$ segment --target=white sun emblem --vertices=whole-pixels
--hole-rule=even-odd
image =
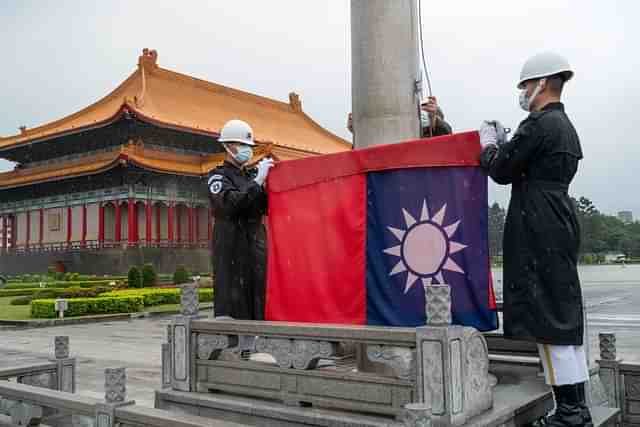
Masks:
[[[420,278],[425,285],[432,284],[434,279],[440,284],[444,284],[443,270],[464,274],[464,270],[449,256],[464,249],[468,246],[451,240],[451,238],[458,228],[460,221],[447,226],[443,226],[444,219],[446,212],[446,204],[431,218],[425,199],[419,222],[410,213],[403,209],[406,226],[405,230],[389,227],[388,228],[401,244],[384,250],[385,253],[401,259],[392,270],[390,276],[407,271],[407,278],[404,293],[406,294]]]

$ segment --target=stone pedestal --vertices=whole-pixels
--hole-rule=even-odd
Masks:
[[[425,285],[428,325],[416,329],[417,369],[417,385],[419,401],[431,406],[431,418],[434,426],[460,426],[470,418],[492,408],[493,399],[488,370],[489,364],[487,346],[483,336],[473,328],[451,325],[451,308],[450,291],[447,285]]]

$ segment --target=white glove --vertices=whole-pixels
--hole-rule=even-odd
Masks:
[[[497,130],[495,125],[488,121],[484,121],[481,126],[479,131],[480,137],[480,142],[483,148],[487,146],[492,144],[496,145],[498,141],[498,135]]]
[[[259,185],[264,185],[269,173],[269,171],[274,165],[274,160],[270,158],[265,158],[260,161],[257,166],[258,171],[256,176],[253,180]]]

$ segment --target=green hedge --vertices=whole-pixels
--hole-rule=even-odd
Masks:
[[[151,306],[167,304],[180,304],[180,289],[174,288],[162,289],[144,288],[142,289],[134,289],[108,292],[100,295],[103,297],[136,296],[143,298],[144,304],[146,306]],[[209,302],[213,301],[213,289],[209,288],[200,288],[198,290],[200,302]]]
[[[64,281],[48,282],[43,282],[46,288],[63,288],[74,287],[89,288],[99,286],[108,286],[112,282],[118,282],[115,280],[110,280],[96,280],[90,281],[68,282]],[[38,288],[40,283],[20,283],[8,284],[4,289],[17,289]]]
[[[68,300],[68,308],[65,313],[65,317],[71,317],[87,315],[100,314],[127,313],[140,312],[144,308],[143,298],[139,296],[121,296],[117,297],[77,298]],[[33,300],[31,303],[31,318],[56,318],[55,299],[44,299],[42,300]]]
[[[98,286],[90,288],[70,287],[66,288],[37,288],[15,289],[4,289],[0,290],[0,297],[23,296],[34,296],[34,299],[40,299],[56,297],[68,298],[91,297],[95,297],[99,294],[110,291],[111,287],[101,286]],[[38,293],[50,293],[50,296],[42,297],[37,296]]]
[[[35,293],[36,292],[41,290],[41,288],[28,288],[24,289],[0,289],[0,298],[5,297],[20,296],[31,295]]]

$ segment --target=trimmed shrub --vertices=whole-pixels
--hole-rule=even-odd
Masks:
[[[136,296],[121,296],[118,297],[80,298],[68,300],[68,308],[64,315],[70,317],[97,314],[130,313],[142,311],[143,307],[143,301],[142,297]],[[56,318],[55,299],[39,299],[31,301],[31,318]]]
[[[20,296],[16,298],[12,300],[11,300],[10,304],[13,305],[28,305],[32,300],[32,296]]]
[[[129,271],[128,274],[128,283],[129,287],[134,288],[141,288],[143,287],[142,276],[140,271],[136,266],[132,266]]]
[[[0,292],[0,298],[4,297],[21,296],[31,295],[42,289],[38,288],[25,288],[23,289],[1,289]]]
[[[158,288],[146,289],[134,289],[119,291],[108,292],[101,295],[101,297],[134,296],[138,296],[143,298],[144,306],[151,306],[167,304],[180,304],[180,289],[175,288],[157,289]],[[213,301],[213,289],[198,289],[199,299],[200,302],[209,302]]]
[[[191,280],[189,273],[186,268],[182,265],[178,266],[173,276],[173,280],[174,284],[178,285],[179,284],[187,283]]]
[[[88,281],[68,282],[63,281],[49,282],[43,282],[44,288],[61,288],[74,287],[89,288],[99,286],[109,286],[110,283],[115,280],[96,280],[92,281]],[[38,288],[40,284],[39,282],[33,282],[29,283],[11,283],[6,286],[5,289],[15,289]]]
[[[157,274],[152,263],[144,263],[142,270],[142,277],[143,287],[150,287],[155,285],[157,281]]]

